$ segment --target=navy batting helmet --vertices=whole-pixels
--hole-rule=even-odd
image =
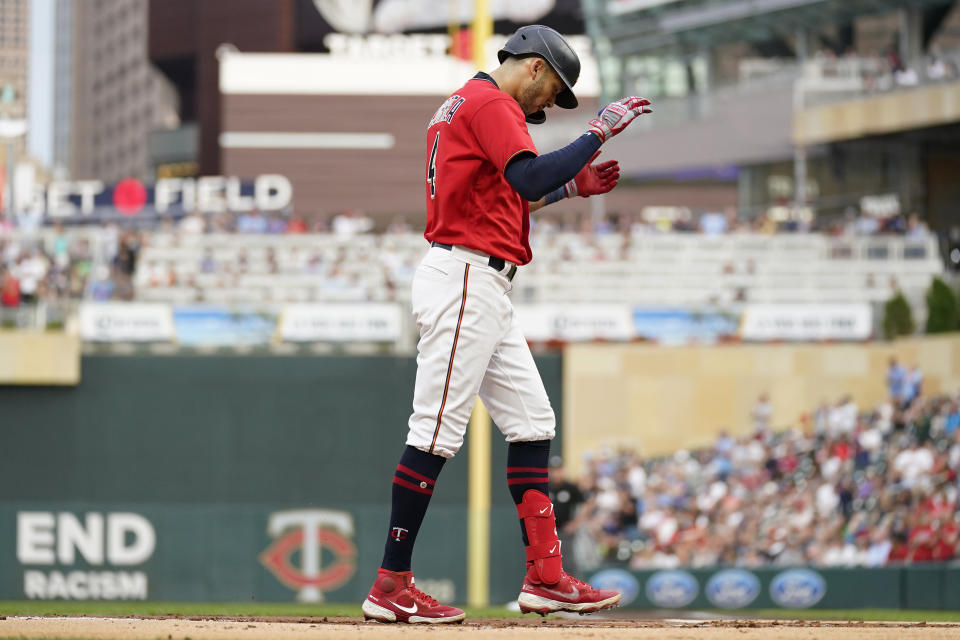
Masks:
[[[544,59],[557,74],[567,87],[557,95],[555,104],[561,108],[572,109],[578,107],[578,101],[572,90],[579,76],[580,70],[580,62],[578,56],[564,37],[552,28],[542,25],[528,25],[518,29],[507,41],[498,53],[498,59],[502,64],[509,56],[522,57],[536,55]],[[539,124],[545,121],[545,114],[542,110],[526,117],[528,122]]]

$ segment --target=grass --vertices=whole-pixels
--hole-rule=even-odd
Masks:
[[[319,604],[251,602],[208,603],[196,602],[68,601],[13,600],[0,602],[0,615],[17,616],[149,616],[156,615],[211,616],[350,617],[358,617],[362,615],[358,604]],[[719,615],[749,618],[823,620],[960,622],[960,611],[893,610],[889,609],[819,610],[754,609],[737,611],[714,611]],[[518,611],[511,611],[503,607],[466,608],[468,618],[513,618],[522,616]],[[625,613],[630,610],[619,610]]]

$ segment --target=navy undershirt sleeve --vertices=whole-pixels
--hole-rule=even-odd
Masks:
[[[564,187],[560,187],[548,193],[545,197],[545,204],[548,205],[561,200],[568,196]]]
[[[540,156],[520,155],[508,163],[504,171],[505,177],[510,185],[526,200],[535,202],[562,186],[575,177],[600,147],[601,143],[597,136],[588,132],[561,149]]]

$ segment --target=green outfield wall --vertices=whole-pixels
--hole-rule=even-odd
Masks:
[[[392,474],[404,444],[414,382],[415,360],[409,357],[197,356],[85,356],[78,387],[0,386],[0,599],[37,598],[97,599],[358,601],[364,597],[380,560],[387,529]],[[419,538],[414,563],[419,583],[445,599],[460,602],[466,598],[467,450],[463,451],[444,468]],[[515,599],[523,573],[523,551],[515,512],[504,480],[506,447],[495,428],[492,435],[491,602]],[[544,355],[536,360],[560,418],[561,357]]]
[[[404,442],[415,371],[414,359],[394,357],[84,356],[79,386],[0,386],[0,599],[108,599],[359,602],[365,595],[380,560],[389,514],[390,480]],[[649,608],[868,608],[960,609],[960,567],[938,566],[881,569],[629,571],[616,567],[584,573],[593,583],[623,590],[626,606]],[[419,586],[450,602],[466,600],[467,449],[445,466],[418,541],[414,562]],[[518,519],[503,478],[507,451],[496,429],[492,432],[489,600],[496,605],[515,599],[524,571]],[[544,355],[537,362],[556,408],[561,405],[561,359]]]

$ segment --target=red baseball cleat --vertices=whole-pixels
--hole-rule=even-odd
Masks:
[[[393,572],[381,568],[367,598],[361,606],[365,619],[385,622],[426,623],[430,624],[449,623],[458,623],[463,621],[465,614],[462,610],[452,607],[439,604],[437,600],[417,589],[414,585],[414,578],[412,572]]]
[[[590,585],[563,572],[559,581],[555,584],[549,585],[536,581],[536,570],[531,567],[524,581],[518,601],[522,613],[534,612],[543,615],[553,612],[562,611],[586,614],[615,606],[621,600],[621,594],[616,591],[595,589]]]

